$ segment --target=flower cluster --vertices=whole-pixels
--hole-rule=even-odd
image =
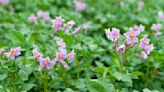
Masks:
[[[0,4],[5,5],[7,5],[9,2],[9,0],[0,0]]]
[[[146,51],[142,51],[140,55],[141,60],[142,58],[145,59],[147,58],[147,54],[148,56],[153,49],[153,44],[149,45],[150,38],[149,40],[147,37],[147,35],[144,35],[144,36],[140,41],[139,47],[144,49]]]
[[[40,10],[40,11],[37,12],[37,17],[40,18],[44,18],[42,19],[46,22],[50,22],[51,20],[51,16],[50,18],[49,12]]]
[[[124,35],[126,38],[126,39],[127,44],[132,44],[138,42],[138,38],[137,37],[140,33],[140,31],[136,31],[132,28],[130,27],[128,32],[124,33]]]
[[[33,56],[38,60],[40,64],[38,70],[41,71],[42,71],[43,68],[47,68],[46,69],[50,70],[55,63],[56,62],[51,61],[49,57],[44,58],[42,57],[43,55],[36,49],[34,49],[33,52]]]
[[[32,15],[28,17],[28,19],[30,23],[34,23],[37,24],[37,19],[40,18],[44,18],[42,19],[46,22],[50,22],[51,20],[51,16],[50,18],[49,12],[40,10],[41,11],[38,11],[36,15],[32,14]]]
[[[147,45],[144,52],[143,50],[140,55],[140,59],[146,59],[147,57],[153,49],[153,47],[154,49],[153,44],[149,45]]]
[[[53,60],[49,59],[51,58],[47,56],[46,58],[43,58],[43,55],[36,49],[33,50],[33,56],[38,60],[40,65],[39,66],[38,70],[40,71],[44,70],[42,69],[45,68],[49,70],[51,69],[56,62],[60,62],[66,70],[68,67],[68,65],[65,60],[68,56],[68,63],[71,63],[72,62],[74,57],[76,53],[75,53],[73,49],[68,55],[66,52],[66,46],[63,40],[59,40],[58,42],[57,40],[58,51],[55,56],[55,59]]]
[[[35,23],[36,25],[37,21],[37,16],[36,16],[32,14],[32,15],[28,17],[29,22],[31,23]]]
[[[155,33],[155,37],[156,36],[163,34],[159,31],[162,29],[162,24],[153,24],[151,27],[151,31],[152,29]]]
[[[136,25],[132,27],[134,31],[144,32],[143,31],[145,30],[145,26],[144,26],[140,24],[141,25]]]
[[[65,24],[64,23],[64,28],[66,32],[69,32],[71,28],[75,25],[75,22],[72,20],[70,21]]]
[[[33,55],[39,62],[42,58],[42,54],[37,51],[39,50],[35,49],[33,51]]]
[[[61,16],[57,16],[54,20],[51,20],[52,24],[52,28],[57,31],[63,30],[67,32],[71,32],[70,31],[74,26],[76,23],[72,20],[71,20],[66,23],[63,22],[65,22],[65,18],[64,20]],[[70,33],[74,34],[77,33],[81,30],[85,30],[89,28],[89,22],[87,22],[75,28],[73,32]]]
[[[65,22],[65,20],[59,16],[58,15],[55,19],[55,21],[53,23],[52,28],[57,31],[62,30],[63,26],[63,22]]]
[[[21,55],[20,47],[16,47],[18,48],[11,48],[8,54],[8,57],[11,59],[15,59],[15,57]]]
[[[84,23],[81,25],[75,28],[74,32],[71,33],[74,34],[78,33],[82,30],[85,30],[89,28],[90,27],[90,23],[89,22],[85,22],[87,23]]]
[[[71,63],[72,62],[74,57],[76,53],[75,53],[73,49],[71,52],[72,53],[67,54],[66,47],[64,42],[62,38],[61,40],[60,40],[56,42],[58,47],[58,53],[57,51],[55,61],[58,61],[62,63],[64,67],[64,68],[68,68],[68,66],[66,62],[65,61],[65,60],[68,56],[68,63]]]
[[[145,30],[145,27],[142,25],[138,25],[140,26],[135,25],[135,26],[129,28],[128,32],[127,32],[122,35],[126,37],[124,38],[126,38],[124,43],[121,43],[119,46],[119,42],[122,42],[120,41],[119,40],[121,36],[120,31],[120,30],[116,28],[112,28],[111,32],[109,28],[104,30],[106,31],[105,32],[108,39],[115,43],[113,46],[113,50],[114,49],[119,53],[123,53],[130,48],[134,47],[135,44],[139,42],[138,39],[138,37],[136,36],[141,35],[139,34]],[[149,45],[149,41],[150,41],[147,37],[147,35],[146,35],[140,40],[139,47],[140,48],[145,50],[141,52],[140,57],[140,58],[145,59],[147,58],[147,54],[148,56],[153,49],[153,44]]]
[[[106,34],[107,38],[113,42],[115,42],[119,39],[120,35],[120,30],[116,28],[112,28],[112,30],[111,32],[109,28],[107,29],[105,29]]]
[[[117,42],[119,40],[120,36],[120,30],[116,28],[112,28],[111,32],[109,28],[107,29],[105,29],[105,31],[107,38],[113,42]],[[113,46],[113,48],[117,50],[117,52],[122,53],[124,53],[125,49],[125,45],[123,44],[119,46],[118,47],[115,43]]]
[[[75,10],[78,12],[84,11],[86,8],[87,7],[86,3],[85,3],[80,0],[75,0],[74,4],[75,2]]]

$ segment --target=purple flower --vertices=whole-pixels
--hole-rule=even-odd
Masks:
[[[62,29],[62,25],[59,23],[54,23],[52,26],[53,29],[57,31],[61,30]]]
[[[72,62],[74,57],[76,53],[75,53],[73,49],[69,55],[68,56],[68,60],[70,64]]]
[[[51,17],[50,16],[47,16],[43,17],[43,18],[45,22],[50,22],[51,21]]]
[[[47,17],[45,16],[49,16],[49,12],[43,11],[41,10],[37,12],[37,17],[42,18]]]
[[[80,26],[76,28],[75,29],[73,33],[72,31],[72,34],[76,34],[76,33],[80,32],[81,28],[81,26]]]
[[[139,44],[140,48],[146,48],[149,43],[150,40],[146,37],[148,36],[146,34],[140,41],[140,46]]]
[[[64,22],[66,21],[62,18],[60,17],[62,16],[57,16],[55,19],[55,23],[62,24]]]
[[[116,28],[112,28],[112,30],[111,32],[109,28],[107,29],[105,29],[105,31],[107,38],[111,40],[113,42],[115,42],[119,39],[120,35],[120,30]]]
[[[7,5],[9,2],[9,0],[0,0],[0,4],[5,5]]]
[[[80,12],[85,10],[86,8],[86,3],[83,2],[79,0],[75,0],[75,7],[76,11]]]
[[[154,48],[153,44],[149,45],[145,48],[145,50],[146,54],[150,54],[150,53]]]
[[[163,33],[159,32],[155,32],[155,36],[161,35]]]
[[[51,21],[51,17],[49,16],[49,12],[40,10],[40,11],[37,12],[37,17],[39,18],[43,18],[45,22],[50,22]]]
[[[82,25],[82,29],[86,30],[87,29],[89,28],[90,24],[91,23],[87,22],[83,24]]]
[[[68,69],[68,64],[65,62],[63,61],[61,62],[64,68],[67,69]]]
[[[58,48],[60,51],[64,49],[65,49],[66,46],[64,41],[63,40],[62,38],[61,40],[57,41],[56,41]]]
[[[63,22],[66,20],[63,19],[59,16],[58,15],[53,23],[52,27],[54,30],[58,30],[57,31],[62,29]]]
[[[157,14],[160,19],[163,20],[164,18],[164,13],[161,11],[160,10]]]
[[[154,24],[150,27],[152,28],[150,29],[155,31],[155,34],[156,36],[162,34],[160,31],[162,28],[162,24]]]
[[[39,50],[35,49],[34,48],[33,53],[34,57],[38,60],[40,61],[42,58],[42,54],[37,51]]]
[[[146,59],[147,57],[147,55],[143,50],[140,55],[140,59]]]
[[[153,24],[151,27],[152,30],[156,31],[160,31],[162,28],[162,24]]]
[[[144,26],[140,24],[138,27],[137,25],[133,27],[134,32],[135,31],[138,31],[143,32],[145,30],[145,26]]]
[[[64,26],[65,31],[68,32],[69,32],[71,28],[75,25],[75,22],[72,20],[70,21],[66,24]]]
[[[32,15],[28,17],[28,19],[30,23],[35,23],[36,25],[37,21],[37,17],[34,15]]]
[[[138,42],[138,38],[136,37],[141,33],[138,31],[134,31],[133,28],[129,28],[129,31],[123,34],[127,37],[126,38],[127,44],[132,44]]]
[[[47,58],[42,58],[40,61],[39,69],[37,70],[42,71],[43,68],[45,68],[49,70],[50,70],[55,63],[56,62],[52,62],[49,57],[45,57]]]
[[[117,48],[117,52],[120,53],[124,53],[125,49],[125,45],[123,44],[121,45]]]
[[[62,50],[64,51],[61,51],[57,53],[56,52],[56,56],[55,61],[59,61],[60,62],[64,61],[64,60],[66,57],[67,56],[66,51]]]
[[[16,47],[18,48],[14,48],[10,49],[9,54],[8,52],[8,57],[11,59],[15,59],[15,57],[21,55],[20,47]]]

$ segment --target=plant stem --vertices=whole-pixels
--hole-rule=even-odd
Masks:
[[[15,73],[13,73],[14,77],[13,75],[13,92],[16,92],[15,80],[15,76],[16,78]]]
[[[10,75],[11,83],[10,89],[12,92],[16,92],[15,79],[16,75],[15,74],[15,70],[13,72],[12,70],[8,72],[12,75]],[[14,67],[14,61],[10,61],[11,69],[14,69],[16,69],[12,67]]]
[[[79,79],[79,72],[78,63],[79,63],[77,59],[76,61],[76,70],[77,74],[76,72],[77,76],[76,74],[77,79]]]
[[[67,70],[63,69],[63,71],[64,75],[63,73],[64,82],[66,85],[67,88],[68,86],[68,81],[67,74]]]
[[[152,79],[152,81],[155,80],[157,73],[158,73],[157,68],[153,68],[155,69],[151,72],[153,72]]]
[[[120,64],[120,72],[123,72],[123,64],[124,66],[123,61],[123,56],[122,55],[124,54],[121,54],[119,62]]]
[[[48,88],[47,77],[47,70],[44,70],[44,79],[43,77],[44,81],[43,79],[44,83],[43,81],[44,85],[43,83],[44,88],[44,92],[49,92]]]
[[[108,68],[105,68],[105,70],[103,74],[103,78],[106,78],[106,75],[108,71]]]
[[[126,57],[127,51],[125,50],[126,51],[122,54],[121,55],[119,63],[120,61],[120,71],[123,72],[124,64],[124,63],[126,59]]]
[[[148,60],[148,63],[146,73],[144,80],[147,81],[145,80],[149,78],[147,78],[149,74],[149,69],[150,65],[149,67],[150,63]],[[144,86],[147,87],[147,83],[145,82]]]

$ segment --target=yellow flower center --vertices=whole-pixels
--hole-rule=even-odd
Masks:
[[[146,43],[145,40],[142,40],[142,43],[145,44]]]
[[[46,65],[49,63],[47,59],[44,63]]]
[[[37,53],[34,55],[38,58],[40,55],[41,54]]]
[[[54,27],[59,28],[59,26],[57,25]]]
[[[59,54],[59,57],[60,59],[64,57],[63,56],[62,54]]]
[[[16,51],[12,50],[11,54],[12,52],[12,55],[16,55]]]
[[[133,38],[134,36],[134,34],[132,33],[130,33],[130,38]]]

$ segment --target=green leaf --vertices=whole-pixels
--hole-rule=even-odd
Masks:
[[[121,73],[117,72],[112,75],[118,80],[121,80],[123,75]]]
[[[95,71],[101,73],[103,73],[105,71],[105,67],[96,67]]]
[[[90,92],[109,92],[110,89],[110,92],[115,92],[115,88],[113,84],[107,79],[100,79],[98,80],[93,80],[88,82],[87,87]]]
[[[74,91],[70,88],[65,88],[67,89],[63,92],[76,92]]]
[[[103,84],[102,86],[98,81],[94,80],[91,80],[93,81],[89,81],[87,85],[87,87],[89,91],[90,92],[106,92],[104,86],[103,88]]]
[[[3,87],[4,86],[0,85],[0,89],[3,89]]]
[[[0,80],[5,80],[3,79],[7,78],[7,74],[6,73],[2,73],[1,75],[0,73]]]
[[[26,83],[22,85],[22,91],[28,91],[32,89],[32,88],[36,85],[32,83]]]
[[[28,76],[26,72],[22,70],[21,69],[18,73],[18,74],[23,81],[24,81],[28,80]]]
[[[28,65],[22,65],[21,70],[19,70],[18,74],[23,81],[24,81],[28,80],[28,76],[31,74],[33,69],[30,64],[26,64]]]
[[[126,83],[128,87],[129,86],[132,86],[132,81],[130,75],[124,74],[122,78],[122,81]]]
[[[131,73],[134,75],[141,76],[143,75],[143,73],[138,71],[135,71]]]
[[[83,79],[78,79],[75,83],[76,88],[83,89],[85,89],[86,85],[85,84],[85,80]]]
[[[0,47],[8,46],[8,44],[0,43]]]
[[[109,92],[110,89],[110,92],[115,92],[115,88],[113,84],[107,79],[102,79],[98,81],[104,86],[104,87],[106,91],[107,92]]]
[[[17,43],[21,44],[25,44],[26,42],[26,40],[23,34],[22,34],[18,31],[10,31],[12,32],[8,35],[8,39],[12,41],[13,44],[17,44]]]

